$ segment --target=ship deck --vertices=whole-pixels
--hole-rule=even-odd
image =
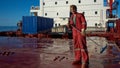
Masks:
[[[9,37],[0,37],[0,68],[81,68],[81,65],[72,65],[72,61],[74,60],[73,43],[72,44],[73,40],[71,39],[60,39],[44,38],[40,39],[34,38],[27,38]],[[89,68],[120,68],[120,53],[118,49],[115,45],[117,45],[113,42],[108,41],[104,38],[100,37],[87,37],[87,46],[88,48],[90,61],[89,62]]]

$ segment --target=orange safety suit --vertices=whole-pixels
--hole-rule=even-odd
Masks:
[[[84,15],[80,13],[76,13],[76,19],[75,17],[76,22],[74,23],[73,19],[73,15],[71,15],[70,19],[70,23],[69,24],[74,26],[76,28],[72,28],[73,39],[74,43],[74,47],[75,59],[77,61],[79,61],[83,63],[87,63],[88,61],[88,53],[86,43],[86,36],[81,34],[80,31],[81,33],[82,29],[86,29],[87,23],[86,25],[86,21]]]

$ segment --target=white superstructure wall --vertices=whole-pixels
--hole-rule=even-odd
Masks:
[[[106,14],[104,13],[106,13],[106,9],[104,5],[104,0],[40,0],[40,11],[38,12],[38,16],[42,16],[47,17],[54,18],[54,22],[55,24],[54,26],[64,25],[68,23],[68,19],[70,15],[69,16],[70,12],[70,5],[75,4],[77,6],[78,10],[78,12],[84,13],[87,23],[87,26],[90,27],[94,27],[96,23],[98,24],[102,24],[103,27],[105,27],[106,18]]]

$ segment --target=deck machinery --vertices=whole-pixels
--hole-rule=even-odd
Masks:
[[[114,0],[107,0],[108,4],[110,7],[108,10],[108,18],[109,18],[107,22],[106,23],[106,31],[96,31],[94,32],[92,31],[85,34],[89,37],[93,36],[102,37],[106,38],[108,42],[112,42],[116,44],[115,47],[116,45],[118,49],[120,52],[120,19],[115,17],[118,15],[113,15],[113,11],[118,8],[115,7],[117,7],[119,3],[116,1],[114,3]],[[103,52],[105,49],[104,47],[104,49]]]
[[[107,10],[110,11],[108,13],[109,17],[108,15],[108,21],[106,23],[106,31],[102,32],[96,31],[98,32],[91,32],[87,33],[87,36],[96,36],[105,37],[109,40],[113,41],[118,40],[120,40],[120,19],[116,18],[117,15],[113,15],[113,12],[112,12],[114,9],[118,4],[117,0],[115,3],[117,5],[113,7],[113,4],[114,0],[108,0],[108,3],[110,7],[111,8]]]

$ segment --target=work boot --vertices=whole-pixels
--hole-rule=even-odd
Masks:
[[[72,65],[76,65],[81,64],[81,61],[79,60],[75,60],[77,61],[73,61]]]

